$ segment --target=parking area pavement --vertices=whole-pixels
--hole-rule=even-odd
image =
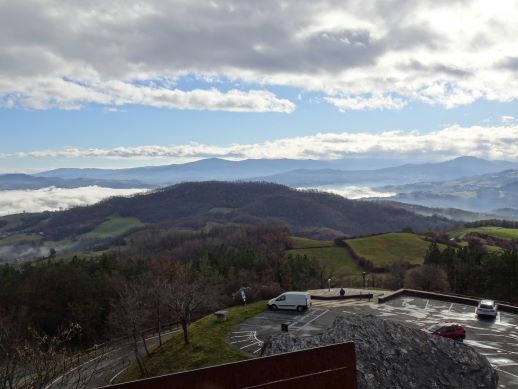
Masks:
[[[356,300],[313,301],[311,309],[303,313],[287,311],[266,311],[250,319],[233,329],[229,342],[240,349],[253,355],[259,355],[263,342],[268,336],[281,333],[281,323],[289,323],[288,332],[303,336],[320,334],[333,323],[336,316],[341,313],[359,313],[376,315],[416,328],[423,328],[438,322],[453,321],[460,323],[466,330],[466,343],[487,357],[490,362],[499,372],[500,388],[518,388],[518,315],[500,312],[495,319],[478,319],[475,314],[475,307],[466,305],[411,297],[400,297],[383,304]]]
[[[269,336],[281,333],[281,324],[288,324],[288,328],[289,332],[302,336],[306,336],[320,334],[327,328],[331,326],[338,312],[332,310],[313,307],[308,311],[301,313],[294,311],[283,310],[273,311],[265,311],[233,328],[228,341],[234,346],[245,352],[255,355],[259,355],[264,340]]]

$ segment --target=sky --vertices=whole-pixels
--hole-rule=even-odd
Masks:
[[[0,0],[0,173],[40,171],[60,167],[122,167],[179,163],[210,157],[234,159],[261,158],[335,159],[340,158],[390,158],[408,160],[442,160],[463,155],[518,161],[518,2],[513,0],[485,1],[441,0],[342,1],[230,0],[215,1],[175,0],[67,0]]]

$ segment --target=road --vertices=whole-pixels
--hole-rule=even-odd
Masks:
[[[307,313],[303,314],[285,311],[267,312],[262,313],[236,327],[233,331],[244,331],[240,333],[232,333],[229,340],[233,345],[252,355],[258,355],[263,342],[269,335],[281,333],[281,323],[293,323],[288,327],[290,332],[300,335],[309,335],[321,333],[333,323],[335,317],[341,313],[355,313],[372,314],[416,328],[423,328],[435,323],[446,321],[454,321],[459,323],[466,329],[467,335],[465,343],[473,347],[487,358],[499,373],[500,388],[518,388],[518,315],[500,312],[496,319],[478,319],[475,314],[475,307],[466,305],[411,297],[401,297],[382,304],[372,302],[352,300],[317,301],[313,299],[313,306]],[[239,334],[246,336],[238,338]]]
[[[46,389],[67,388],[95,388],[101,386],[105,386],[114,383],[117,379],[135,360],[134,352],[131,345],[123,345],[115,346],[104,353],[94,357],[72,369],[65,374],[55,379]],[[159,346],[159,339],[156,334],[145,339],[149,350]],[[163,343],[180,330],[176,329],[162,334],[162,339]],[[139,351],[142,356],[146,353],[142,341],[139,344]]]

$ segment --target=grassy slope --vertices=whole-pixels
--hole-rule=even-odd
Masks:
[[[14,245],[25,242],[33,242],[41,240],[41,236],[37,234],[15,234],[0,240],[0,246],[7,246]]]
[[[408,261],[413,264],[422,264],[424,256],[430,244],[417,235],[412,233],[389,233],[368,237],[351,239],[347,240],[348,243],[358,255],[370,260],[377,266],[386,266],[397,260],[403,260]]]
[[[352,257],[347,249],[335,245],[333,241],[315,240],[297,237],[291,237],[290,239],[293,244],[294,249],[288,250],[287,249],[286,254],[306,256],[317,260],[328,269],[333,271],[333,276],[337,277],[348,276],[363,273],[361,268]]]
[[[294,250],[295,249],[307,248],[318,247],[322,247],[326,246],[327,247],[334,246],[334,243],[332,241],[322,240],[318,240],[310,239],[299,237],[290,237],[290,240],[293,245]]]
[[[153,376],[194,369],[248,359],[250,357],[231,346],[227,341],[227,337],[234,326],[266,309],[266,304],[263,300],[246,306],[240,306],[227,309],[229,316],[227,321],[218,323],[213,315],[209,315],[197,321],[189,327],[190,344],[186,346],[183,343],[183,333],[178,333],[161,347],[153,351],[151,358],[145,358],[145,364],[151,376]],[[139,378],[138,366],[134,363],[123,375],[120,381],[134,380]]]
[[[361,274],[362,270],[346,249],[342,247],[333,246],[331,247],[296,249],[286,251],[287,254],[296,255],[305,255],[310,258],[314,258],[318,260],[320,264],[326,266],[327,269],[332,270],[333,276],[337,277],[346,276],[357,274]]]
[[[134,228],[143,226],[144,225],[139,219],[132,217],[122,217],[115,215],[110,217],[105,221],[97,226],[95,229],[88,233],[82,235],[82,237],[87,238],[107,238],[119,236],[130,230]]]
[[[447,234],[451,237],[461,237],[466,234],[472,232],[476,232],[489,235],[498,238],[507,240],[518,239],[518,229],[505,228],[501,227],[478,227],[474,228],[465,228],[454,230]]]

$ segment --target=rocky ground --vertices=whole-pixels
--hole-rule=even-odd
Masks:
[[[459,342],[435,336],[371,315],[348,314],[338,316],[332,327],[326,330],[322,335],[305,337],[300,337],[290,334],[275,335],[266,341],[263,350],[263,355],[270,355],[342,342],[351,341],[355,342],[357,361],[358,389],[399,388],[467,388],[498,388],[498,375],[486,358],[469,346]]]

